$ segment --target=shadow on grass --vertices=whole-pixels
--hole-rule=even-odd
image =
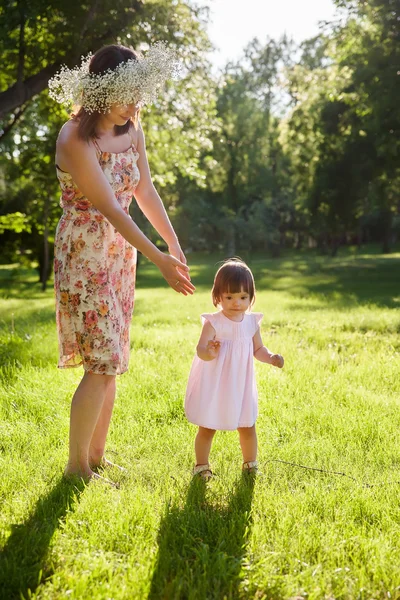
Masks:
[[[396,308],[400,306],[398,282],[400,278],[400,257],[396,255],[347,255],[335,257],[293,252],[276,260],[256,254],[248,258],[248,263],[254,274],[257,291],[284,291],[290,294],[295,301],[304,298],[315,297],[323,300],[323,309],[328,305],[337,308],[346,308],[350,305],[371,303],[390,308]],[[189,256],[192,280],[198,290],[211,290],[214,276],[218,266],[215,255],[208,256],[193,256],[193,262]],[[162,287],[163,283],[153,266],[144,263],[142,270],[138,272],[138,285],[149,289]]]
[[[33,269],[15,265],[0,265],[0,298],[3,299],[38,299],[49,297],[53,294],[53,284],[52,280],[48,280],[46,291],[42,291],[37,272]]]
[[[19,268],[10,269],[5,266],[0,266],[0,335],[10,334],[13,330],[18,335],[22,337],[30,336],[32,332],[32,328],[35,329],[49,323],[55,323],[55,305],[53,283],[49,282],[47,292],[41,291],[41,284],[34,280],[32,273],[35,271],[23,268]],[[14,300],[21,301],[28,300],[29,302],[23,302],[16,304],[11,308],[8,302]],[[29,304],[30,301],[40,300],[40,303]]]
[[[249,532],[251,528],[251,508],[254,486],[254,480],[247,475],[242,475],[235,485],[228,505],[219,505],[208,500],[207,485],[200,479],[193,479],[190,484],[184,506],[167,504],[158,535],[158,555],[152,579],[148,600],[166,600],[235,599],[240,597],[240,588],[243,582],[243,564]]]
[[[260,253],[242,254],[242,258],[247,261],[254,273],[257,290],[286,291],[295,299],[313,296],[323,298],[324,302],[335,307],[347,307],[349,303],[367,304],[371,303],[392,308],[398,308],[400,303],[399,299],[398,284],[400,277],[400,254],[385,255],[370,253],[352,253],[344,248],[340,255],[333,257],[306,251],[290,251],[279,258],[273,259]],[[0,266],[0,299],[33,299],[51,298],[53,294],[51,280],[46,293],[41,292],[34,270],[19,268],[11,266]],[[194,253],[187,256],[191,270],[191,275],[193,282],[199,290],[211,290],[214,275],[224,256],[214,253]],[[143,260],[137,272],[137,284],[139,288],[156,289],[169,289],[155,265]],[[54,319],[54,309],[45,308],[39,317],[43,323]]]
[[[83,483],[77,482],[73,483],[61,478],[47,495],[39,499],[32,513],[24,523],[13,526],[12,532],[0,554],[0,597],[9,600],[29,598],[41,584],[53,574],[52,565],[47,562],[48,551],[54,533],[65,519],[67,514],[85,487]]]

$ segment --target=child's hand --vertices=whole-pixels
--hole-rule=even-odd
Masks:
[[[213,340],[209,340],[207,344],[206,350],[210,358],[210,359],[214,359],[218,356],[220,348],[221,343],[214,338]]]
[[[282,356],[278,354],[273,354],[271,357],[271,365],[276,366],[274,367],[282,368],[284,365],[284,360]]]

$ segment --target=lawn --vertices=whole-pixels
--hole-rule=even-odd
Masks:
[[[217,476],[207,485],[192,479],[194,427],[186,421],[182,407],[186,381],[200,330],[200,313],[213,311],[209,293],[219,256],[188,256],[197,293],[186,299],[166,287],[154,267],[144,262],[139,269],[135,313],[131,330],[131,361],[129,371],[119,379],[116,406],[109,437],[108,456],[128,469],[116,489],[96,483],[85,486],[66,483],[61,477],[67,456],[68,421],[71,396],[82,374],[80,369],[57,370],[57,348],[52,289],[42,294],[34,272],[12,265],[0,267],[0,586],[1,599],[179,600],[377,599],[400,597],[400,252],[386,256],[353,250],[332,258],[305,252],[270,260],[259,255],[247,257],[257,283],[256,311],[263,312],[262,334],[265,345],[286,357],[283,371],[256,362],[260,409],[257,423],[261,474],[253,481],[241,477],[241,455],[236,431],[217,433],[210,460]]]

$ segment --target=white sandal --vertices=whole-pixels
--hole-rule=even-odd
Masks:
[[[208,481],[213,477],[213,474],[209,464],[208,463],[206,464],[200,465],[196,465],[193,469],[193,477],[197,476],[201,478],[203,480],[207,482]]]
[[[258,462],[256,461],[249,461],[242,464],[242,471],[248,474],[257,474],[258,470]]]

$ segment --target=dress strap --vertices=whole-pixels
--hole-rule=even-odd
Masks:
[[[95,147],[95,148],[99,155],[103,154],[102,153],[102,151],[96,139],[94,137],[93,139],[93,143]]]

